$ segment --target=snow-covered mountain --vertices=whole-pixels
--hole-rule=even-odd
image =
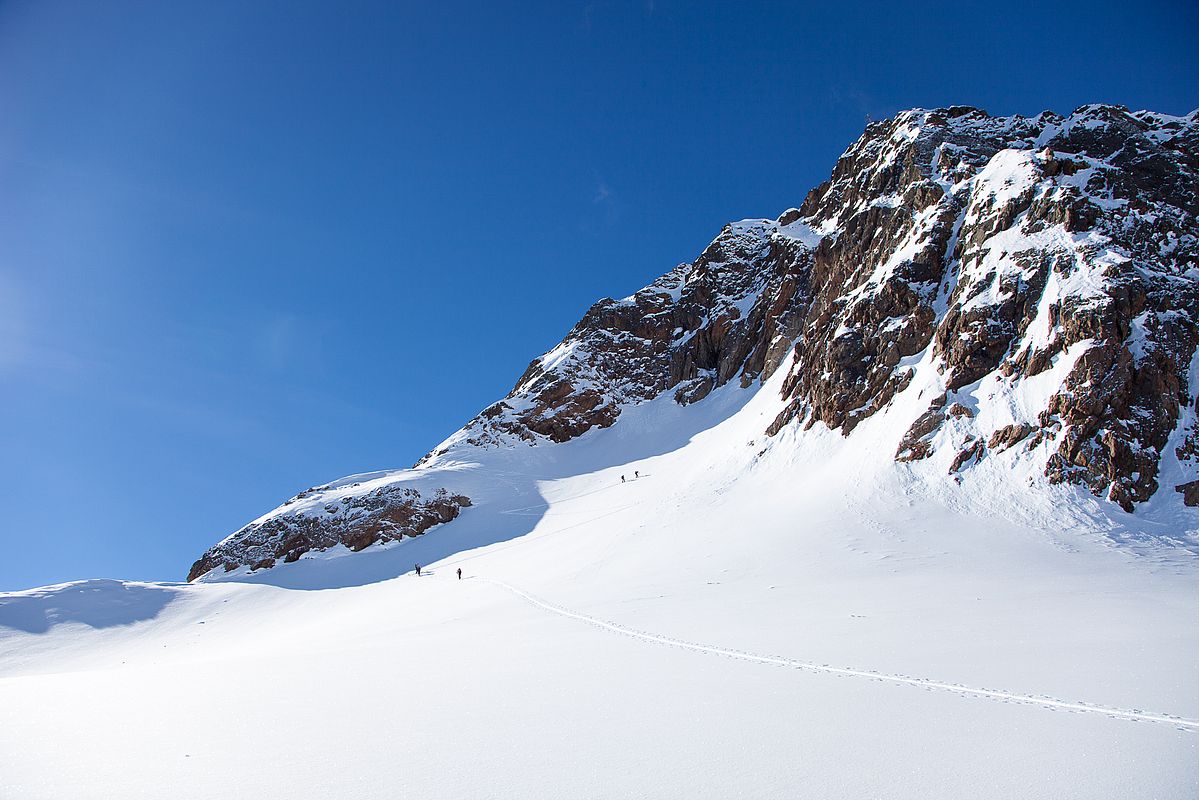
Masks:
[[[1017,494],[1060,483],[1080,485],[1131,514],[1160,493],[1162,506],[1199,505],[1199,432],[1195,393],[1199,326],[1199,114],[1177,117],[1094,104],[1067,116],[995,117],[968,107],[910,111],[871,125],[838,161],[829,180],[776,220],[747,220],[728,225],[693,263],[680,265],[629,298],[599,300],[557,346],[533,362],[507,397],[489,407],[409,470],[359,476],[307,490],[208,550],[191,569],[189,580],[219,569],[262,568],[341,544],[354,550],[418,534],[454,519],[473,497],[458,466],[478,463],[487,449],[546,448],[618,424],[627,409],[668,395],[677,404],[703,403],[721,385],[754,386],[785,370],[774,415],[759,433],[765,443],[786,428],[827,427],[935,482],[968,481],[985,460],[999,467],[976,476],[990,484],[998,478]],[[903,399],[881,440],[853,436],[859,424]]]
[[[501,399],[408,469],[359,474],[304,491],[204,553],[186,584],[92,579],[0,595],[0,798],[521,798],[1117,798],[1189,800],[1199,795],[1199,625],[1197,366],[1196,114],[1181,118],[1093,105],[1066,117],[994,118],[969,108],[909,112],[871,126],[798,210],[728,225],[702,254],[625,300],[602,300]]]

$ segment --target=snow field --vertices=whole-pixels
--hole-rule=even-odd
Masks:
[[[455,449],[419,476],[478,499],[458,520],[423,537],[359,553],[331,552],[266,571],[185,585],[93,581],[0,597],[0,798],[59,798],[256,796],[265,798],[796,797],[1190,798],[1199,793],[1197,577],[1193,553],[1164,546],[1134,552],[1058,509],[1070,490],[1018,487],[1000,471],[952,489],[890,459],[920,400],[904,398],[861,425],[852,438],[794,426],[768,442],[759,433],[777,410],[775,385],[757,392],[725,387],[697,407],[657,401],[626,410],[619,425],[552,448],[483,451],[472,464]]]

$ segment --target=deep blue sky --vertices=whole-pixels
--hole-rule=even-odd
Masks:
[[[1199,106],[1199,12],[1194,2],[752,4],[680,2],[416,3],[78,2],[3,0],[0,17],[0,590],[92,576],[179,580],[205,547],[307,486],[359,471],[408,465],[483,407],[506,392],[531,359],[553,345],[597,297],[630,293],[680,261],[691,260],[728,219],[778,215],[823,179],[865,122],[913,106],[973,104],[995,113],[1035,114],[1101,100],[1180,114]]]

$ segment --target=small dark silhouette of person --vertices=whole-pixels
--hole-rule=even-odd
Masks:
[[[626,480],[624,475],[621,475],[621,482],[624,483],[625,483]]]
[[[457,568],[457,576],[460,581],[462,578],[462,570],[459,566],[459,568]]]
[[[420,577],[421,575],[421,568],[419,564],[417,564],[413,566],[415,566],[415,570],[416,576]]]
[[[635,471],[634,475],[636,480],[638,477],[639,479],[639,471]]]

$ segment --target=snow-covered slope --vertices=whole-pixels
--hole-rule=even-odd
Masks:
[[[461,475],[480,499],[443,530],[356,553],[341,549],[226,580],[167,585],[88,582],[0,599],[0,795],[25,798],[178,796],[527,798],[532,797],[1193,797],[1199,786],[1199,684],[1193,679],[1198,647],[1199,576],[1192,553],[1149,537],[1132,550],[1083,519],[1065,527],[1049,501],[977,510],[968,495],[932,495],[924,481],[865,454],[838,433],[789,429],[768,443],[758,433],[774,414],[782,372],[760,389],[723,386],[703,404],[680,407],[667,397],[628,408],[620,424],[545,450],[556,458],[532,465],[516,451],[496,449]],[[886,411],[858,426],[867,441],[890,434]]]
[[[777,220],[748,220],[728,225],[693,263],[681,265],[629,298],[599,300],[559,345],[532,362],[509,396],[487,408],[410,470],[357,476],[306,491],[208,550],[192,567],[189,580],[218,569],[272,565],[341,543],[355,550],[421,533],[454,518],[475,496],[461,478],[492,449],[513,449],[532,464],[555,461],[550,450],[591,430],[616,426],[629,408],[667,396],[680,405],[705,402],[716,387],[761,385],[788,359],[774,414],[755,436],[774,436],[789,426],[838,430],[861,448],[879,446],[928,480],[1004,482],[1013,493],[1064,483],[1080,485],[1139,517],[1169,522],[1183,504],[1199,505],[1199,440],[1192,373],[1199,337],[1199,112],[1180,118],[1107,106],[1084,106],[1071,115],[995,118],[970,107],[910,111],[871,125],[837,162],[831,178]],[[892,436],[869,444],[853,433],[862,421],[894,405]]]
[[[601,301],[499,401],[410,469],[362,474],[309,490],[210,549],[185,585],[90,581],[0,596],[0,797],[260,796],[265,797],[1193,797],[1199,794],[1199,625],[1199,511],[1185,504],[1195,472],[1195,115],[1183,119],[1090,106],[1069,117],[993,118],[968,108],[910,112],[871,127],[798,211],[729,225],[701,256],[627,299]]]

